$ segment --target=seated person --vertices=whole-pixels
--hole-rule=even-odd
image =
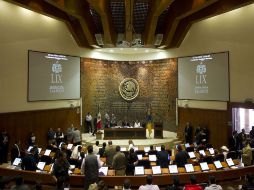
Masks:
[[[140,122],[136,121],[134,123],[134,128],[138,128],[142,126],[141,125]]]
[[[196,177],[193,175],[190,176],[190,182],[192,183],[184,186],[184,190],[203,190],[203,187],[201,185],[197,184]]]
[[[123,185],[123,190],[131,190],[130,187],[131,187],[131,183],[129,179],[125,179]]]
[[[152,183],[153,179],[152,174],[151,176],[150,174],[146,176],[146,185],[141,185],[138,190],[159,190],[159,189],[158,185],[153,185]]]
[[[243,184],[242,189],[243,190],[253,190],[254,188],[254,180],[253,182],[254,178],[253,174],[247,174],[245,183]]]
[[[76,160],[80,159],[81,156],[82,146],[80,145],[76,146],[75,147],[73,150],[70,158],[73,159],[78,159]]]
[[[93,145],[93,154],[97,155],[99,152],[99,141],[95,141],[97,142]]]
[[[171,186],[169,186],[165,189],[168,190],[183,190],[183,186],[182,188],[179,184],[179,178],[177,176],[173,176],[173,185]]]
[[[169,155],[167,151],[165,150],[165,146],[163,145],[161,145],[161,151],[158,151],[156,157],[157,155],[157,165],[161,166],[161,168],[168,168],[169,162]]]

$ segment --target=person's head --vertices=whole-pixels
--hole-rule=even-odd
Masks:
[[[57,131],[60,132],[61,130],[61,128],[57,128]]]
[[[174,186],[178,186],[179,184],[179,178],[176,176],[171,177],[173,178],[173,184]]]
[[[252,130],[254,130],[254,126],[252,126]]]
[[[131,139],[127,142],[130,144],[134,144],[132,140]]]
[[[153,178],[151,174],[147,175],[146,179],[146,183],[150,185],[152,184]]]
[[[130,148],[129,152],[130,154],[134,154],[134,149],[132,148]]]
[[[182,151],[182,147],[179,143],[177,146],[177,150],[180,151]]]
[[[119,152],[120,150],[120,146],[116,146],[116,151]]]
[[[91,145],[90,144],[87,148],[89,154],[93,153],[93,146]]]
[[[209,180],[210,184],[216,184],[216,180],[215,176],[209,176]]]
[[[104,181],[100,180],[97,185],[97,190],[107,190],[108,188]]]
[[[161,151],[165,151],[165,146],[163,145],[161,145]]]
[[[242,132],[243,133],[245,133],[245,129],[243,127]]]
[[[82,146],[78,146],[78,152],[81,152],[82,150]]]
[[[237,135],[237,131],[234,130],[232,134],[234,135],[232,136],[236,136]]]
[[[99,145],[99,141],[96,141],[95,145],[96,144],[97,147]]]
[[[150,150],[153,150],[153,145],[150,145]]]
[[[190,179],[191,184],[196,184],[197,182],[196,178],[193,174],[192,176],[191,174]]]
[[[108,142],[108,145],[112,145],[112,141],[110,139]]]
[[[106,142],[103,142],[102,146],[105,148],[106,146]]]
[[[128,178],[124,180],[123,186],[124,190],[126,190],[130,189],[131,185],[131,183],[129,179]]]

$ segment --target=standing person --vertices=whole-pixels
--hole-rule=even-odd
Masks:
[[[178,146],[177,144],[177,149],[178,151],[175,156],[175,164],[179,167],[185,167],[185,164],[187,164],[187,159],[188,161],[189,156],[187,152],[182,150],[182,146],[179,144]]]
[[[252,128],[249,133],[250,139],[254,139],[254,126],[252,126]]]
[[[134,144],[132,140],[131,139],[127,142],[129,143],[128,149],[129,151],[132,147],[134,150]]]
[[[97,130],[103,129],[102,128],[102,123],[101,119],[101,115],[100,111],[97,115],[97,122],[96,126]]]
[[[97,116],[95,116],[93,122],[94,129],[92,134],[94,137],[97,132]]]
[[[55,161],[52,172],[53,177],[58,184],[61,182],[61,183],[63,186],[64,187],[68,187],[69,183],[69,173],[68,173],[70,165],[67,159],[66,154],[66,153],[61,151],[58,156],[58,157]]]
[[[92,113],[88,112],[85,119],[86,125],[87,129],[88,127],[88,132],[91,133],[92,133],[92,119],[93,119],[91,114]]]
[[[191,144],[192,142],[192,127],[189,122],[187,122],[185,128],[184,133],[185,131],[185,142]]]
[[[89,187],[89,185],[94,183],[98,182],[98,176],[99,172],[98,171],[101,166],[101,162],[97,156],[93,154],[93,148],[90,144],[87,149],[88,149],[88,155],[83,159],[81,167],[81,174],[85,175],[85,190],[87,190]]]
[[[31,132],[29,137],[28,138],[28,146],[34,146],[35,145],[36,137],[34,133],[32,132]]]
[[[242,150],[242,161],[244,164],[244,166],[250,166],[252,163],[252,157],[253,159],[252,152],[252,147],[251,149],[249,141],[246,141],[245,144],[245,146]]]
[[[116,118],[115,114],[113,113],[112,112],[110,123],[110,127],[115,127],[117,125]]]
[[[100,156],[101,157],[105,156],[104,155],[104,153],[106,148],[106,144],[104,141],[101,148],[99,148],[99,152],[98,153]]]
[[[51,143],[52,145],[55,140],[55,133],[52,128],[49,128],[47,135],[48,141],[49,146]]]
[[[106,164],[110,167],[112,167],[112,164],[113,158],[116,153],[116,148],[112,145],[112,141],[110,139],[108,142],[108,145],[105,150],[104,154],[106,158]]]
[[[153,178],[151,174],[150,174],[146,176],[146,185],[141,185],[138,190],[159,190],[159,189],[158,185],[154,185],[152,184],[153,180]]]
[[[55,134],[56,142],[57,142],[57,146],[59,146],[61,142],[65,141],[64,140],[64,135],[62,131],[61,132],[61,128],[57,128],[57,130]]]
[[[114,171],[115,169],[116,176],[124,176],[126,172],[126,158],[124,154],[125,153],[120,152],[120,146],[116,146],[116,153],[113,158],[112,164]]]
[[[3,130],[0,137],[0,164],[5,163],[7,163],[8,152],[9,142],[9,137],[6,130]]]
[[[152,131],[153,127],[152,117],[150,109],[148,109],[147,116],[147,122],[146,127],[148,131],[149,138],[151,138]]]
[[[20,146],[20,141],[18,140],[16,140],[14,145],[12,146],[11,151],[11,163],[14,163],[12,162],[16,159],[14,158],[19,158],[21,156],[20,151],[19,144]]]
[[[75,128],[74,132],[73,130],[73,142],[74,146],[81,145],[81,134],[79,129],[78,128]]]
[[[156,157],[157,155],[157,165],[161,166],[161,168],[168,168],[169,162],[169,155],[167,151],[165,150],[165,146],[163,145],[161,145],[161,151],[158,151]]]
[[[135,166],[136,166],[138,162],[138,158],[136,154],[137,153],[135,153],[133,148],[132,147],[129,151],[129,153],[127,157],[127,164],[126,171],[126,175],[134,175]]]
[[[37,165],[36,160],[34,156],[35,150],[33,147],[30,151],[31,152],[26,152],[26,154],[22,160],[21,165],[22,170],[35,171],[36,171],[37,167]]]
[[[110,126],[110,117],[108,113],[106,111],[104,118],[105,116],[105,128],[109,128]]]

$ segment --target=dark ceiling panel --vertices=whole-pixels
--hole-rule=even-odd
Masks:
[[[115,28],[115,31],[118,33],[125,33],[125,4],[123,0],[119,1],[113,0],[110,2],[110,6],[112,17],[112,21]]]
[[[136,2],[134,6],[133,15],[133,22],[134,32],[138,34],[140,34],[144,32],[145,25],[148,12],[149,8],[149,3],[147,2]]]

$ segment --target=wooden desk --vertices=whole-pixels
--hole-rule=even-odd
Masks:
[[[104,139],[146,139],[146,129],[144,128],[105,128],[104,131]]]

